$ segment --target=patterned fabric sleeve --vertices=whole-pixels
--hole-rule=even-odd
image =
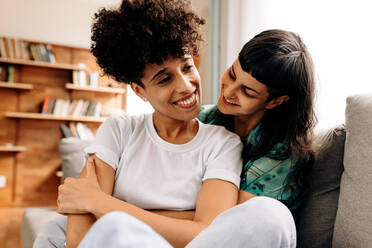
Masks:
[[[295,166],[298,160],[297,156],[293,155],[284,160],[275,160],[268,157],[262,157],[253,161],[248,161],[243,170],[241,185],[241,189],[256,195],[272,197],[273,198],[281,201],[292,210],[296,209],[299,201],[297,200],[300,190],[300,185],[298,184],[297,177],[295,170]]]

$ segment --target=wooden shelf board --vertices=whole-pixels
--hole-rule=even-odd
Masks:
[[[5,115],[6,117],[15,118],[35,119],[48,120],[72,121],[83,122],[102,122],[106,119],[105,117],[101,117],[97,118],[97,117],[84,116],[80,116],[74,117],[76,116],[59,116],[48,114],[33,113],[19,112],[6,112]]]
[[[75,90],[90,91],[97,92],[110,93],[119,94],[123,94],[125,93],[125,89],[123,88],[102,87],[98,87],[82,86],[77,86],[71,83],[68,83],[64,86],[68,89]]]
[[[33,89],[33,85],[32,84],[18,83],[12,83],[0,81],[0,88],[7,88],[20,89],[29,90]]]
[[[75,65],[69,64],[64,64],[58,63],[54,64],[47,62],[36,61],[20,59],[4,58],[0,58],[0,62],[5,63],[14,64],[25,65],[43,67],[61,69],[75,70],[79,70],[86,69]]]
[[[26,147],[24,146],[0,146],[0,152],[21,152],[26,150]]]

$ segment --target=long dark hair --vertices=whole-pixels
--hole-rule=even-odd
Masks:
[[[239,61],[243,70],[251,74],[254,78],[268,87],[269,95],[268,101],[280,96],[287,95],[291,98],[277,107],[266,111],[261,122],[264,131],[258,148],[255,155],[258,157],[267,153],[274,145],[283,140],[287,140],[289,149],[286,155],[275,159],[285,159],[292,153],[298,154],[302,159],[309,159],[312,155],[312,150],[311,146],[313,135],[313,128],[316,122],[316,117],[314,111],[314,90],[315,84],[313,63],[310,55],[305,45],[297,34],[282,30],[268,30],[262,32],[246,43],[239,54]]]

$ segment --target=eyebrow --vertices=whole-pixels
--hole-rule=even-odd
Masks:
[[[166,68],[164,68],[159,71],[154,75],[150,81],[150,82],[152,81],[157,77],[162,74],[167,70],[167,66]],[[186,56],[182,58],[181,57],[181,62],[185,62],[193,58],[190,56]]]
[[[162,69],[155,74],[150,81],[150,82],[154,80],[155,78],[164,73],[167,69],[168,68],[164,68]]]
[[[258,94],[259,95],[261,94],[256,90],[248,86],[244,85],[245,88],[254,92]],[[233,74],[236,76],[234,68],[234,64],[231,66]]]

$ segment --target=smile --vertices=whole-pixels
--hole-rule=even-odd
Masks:
[[[179,107],[184,108],[190,108],[194,106],[196,104],[197,100],[196,96],[196,92],[194,92],[194,93],[187,97],[179,100],[173,103]]]
[[[225,103],[232,105],[238,106],[239,105],[234,102],[223,96],[223,99]]]

